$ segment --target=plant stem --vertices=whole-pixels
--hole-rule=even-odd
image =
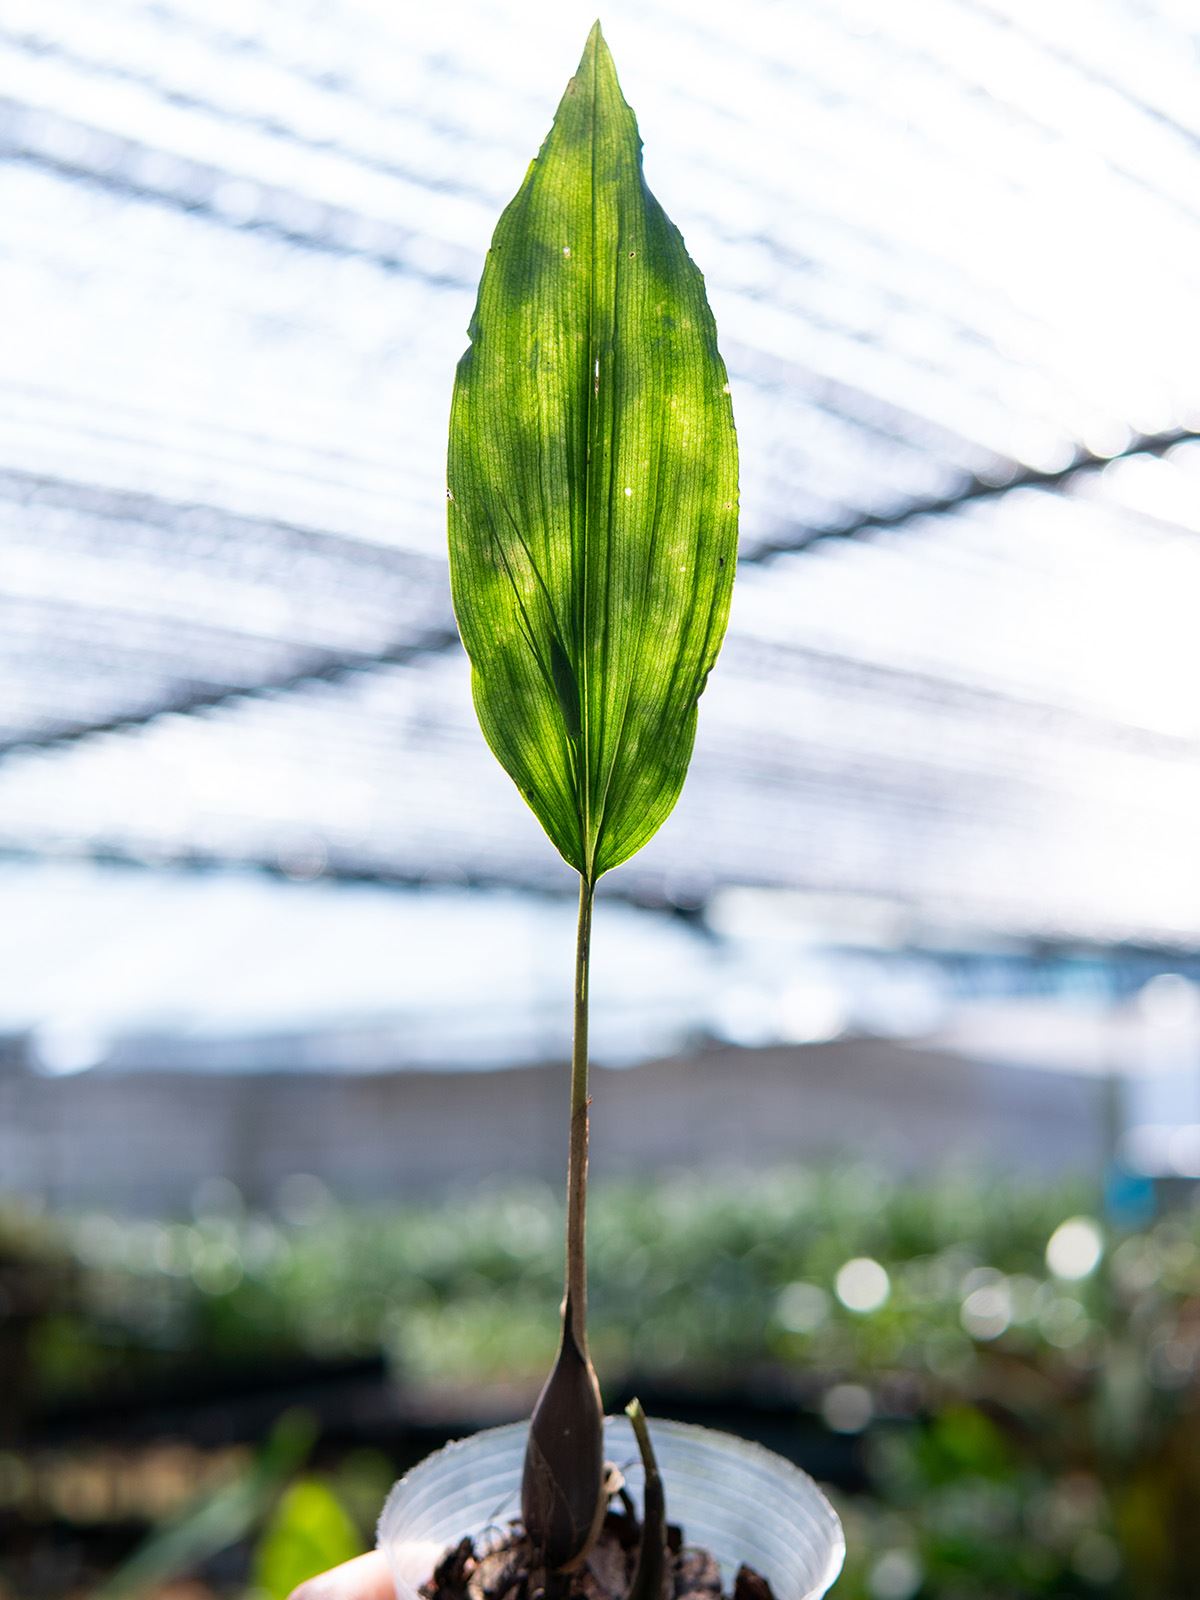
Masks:
[[[570,1315],[572,1332],[581,1355],[587,1357],[586,1207],[589,1123],[588,1068],[588,999],[591,932],[594,885],[581,874],[575,965],[573,1038],[570,1107],[570,1128],[567,1187],[566,1294],[564,1313]]]
[[[628,1594],[628,1600],[661,1600],[665,1565],[666,1518],[664,1489],[651,1442],[643,1408],[639,1400],[635,1399],[625,1408],[632,1425],[645,1473],[644,1500],[641,1539],[637,1564]]]
[[[590,876],[581,875],[576,961],[567,1206],[566,1289],[562,1311],[562,1333],[557,1358],[532,1414],[522,1476],[522,1518],[535,1550],[551,1574],[574,1570],[585,1559],[598,1534],[606,1506],[603,1448],[603,1411],[598,1382],[587,1352],[585,1224],[588,1140],[588,986],[593,885]]]

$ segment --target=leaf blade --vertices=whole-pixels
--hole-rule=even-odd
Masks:
[[[486,738],[565,858],[591,881],[635,853],[668,815],[682,786],[695,736],[696,704],[723,637],[736,552],[737,453],[728,388],[702,278],[642,176],[640,139],[597,25],[537,160],[496,228],[453,398],[449,460],[451,573],[456,614],[471,661],[474,700]]]

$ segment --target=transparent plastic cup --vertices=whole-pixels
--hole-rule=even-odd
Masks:
[[[673,1422],[650,1420],[649,1430],[665,1487],[668,1519],[682,1528],[687,1545],[707,1548],[719,1563],[726,1593],[740,1564],[747,1563],[768,1579],[777,1600],[820,1600],[840,1572],[846,1548],[838,1516],[813,1481],[791,1463],[760,1446],[720,1432]],[[378,1523],[378,1546],[388,1559],[398,1600],[414,1600],[444,1551],[467,1534],[478,1540],[519,1514],[519,1489],[528,1423],[518,1423],[484,1431],[433,1454],[393,1486]],[[605,1419],[605,1454],[622,1468],[636,1505],[642,1505],[643,1474],[631,1426],[624,1416]]]

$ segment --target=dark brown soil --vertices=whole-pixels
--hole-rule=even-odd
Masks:
[[[589,1557],[577,1572],[548,1579],[544,1569],[535,1564],[534,1552],[519,1523],[511,1523],[506,1531],[497,1529],[493,1539],[478,1542],[466,1538],[446,1552],[429,1581],[419,1589],[423,1600],[626,1600],[636,1565],[641,1531],[637,1518],[625,1510],[609,1512]],[[662,1600],[775,1600],[764,1577],[745,1565],[738,1569],[731,1596],[724,1597],[717,1563],[707,1551],[685,1545],[679,1527],[667,1525],[667,1563]]]

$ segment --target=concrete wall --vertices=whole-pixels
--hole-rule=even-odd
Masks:
[[[314,1173],[347,1199],[442,1194],[473,1179],[516,1174],[560,1183],[565,1156],[566,1070],[547,1066],[488,1073],[411,1072],[357,1076],[287,1073],[248,1075],[95,1072],[59,1079],[9,1072],[0,1077],[0,1190],[42,1193],[55,1206],[99,1205],[149,1213],[184,1209],[205,1176],[226,1175],[255,1203],[269,1203],[282,1180],[295,1172]],[[1105,1135],[1104,1085],[1086,1076],[990,1066],[876,1041],[849,1041],[807,1048],[710,1051],[623,1071],[594,1069],[593,1172],[596,1177],[694,1165],[751,1166],[849,1154],[913,1173],[954,1160],[1045,1175],[1101,1168]]]

